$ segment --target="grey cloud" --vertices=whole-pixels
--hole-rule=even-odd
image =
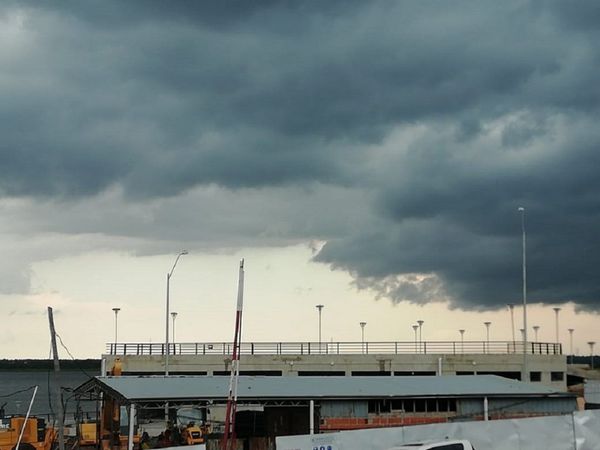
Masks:
[[[560,2],[326,2],[217,2],[185,3],[88,1],[72,5],[9,1],[0,8],[3,34],[0,55],[4,59],[0,87],[0,195],[60,206],[64,221],[53,216],[41,222],[58,233],[97,233],[151,241],[170,229],[181,239],[204,242],[191,228],[201,223],[217,246],[245,242],[282,245],[300,240],[328,240],[315,259],[353,273],[358,287],[370,286],[388,298],[420,302],[446,299],[459,307],[490,308],[514,299],[519,291],[519,244],[517,206],[525,204],[531,217],[531,284],[533,301],[573,301],[597,310],[599,291],[593,284],[600,244],[595,235],[600,187],[597,181],[599,135],[596,131],[600,98],[597,80],[599,55],[596,3],[580,2],[577,9]],[[210,218],[172,210],[172,206],[216,185]],[[247,228],[227,224],[232,210],[218,205],[223,199],[244,209],[244,198],[263,211],[247,213]],[[85,216],[81,203],[103,204],[108,221]],[[315,189],[315,195],[303,199],[303,189]],[[306,209],[301,214],[290,209],[297,202]],[[172,212],[176,227],[165,218]],[[152,214],[139,205],[153,205]]]

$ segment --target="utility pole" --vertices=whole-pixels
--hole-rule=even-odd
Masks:
[[[61,395],[60,391],[59,378],[60,366],[56,341],[56,335],[53,318],[53,311],[51,307],[48,307],[48,315],[51,338],[52,349],[54,364],[54,390],[55,402],[57,410],[59,448],[59,450],[65,450],[64,433],[64,415]]]
[[[522,289],[523,311],[523,363],[521,381],[526,382],[530,382],[527,361],[528,346],[527,331],[527,275],[526,252],[526,239],[525,216],[525,207],[519,207],[518,210],[521,214],[522,236]]]
[[[513,345],[513,352],[516,352],[516,347],[515,330],[514,309],[514,304],[510,304],[506,305],[508,306],[510,312],[511,318],[511,333]]]

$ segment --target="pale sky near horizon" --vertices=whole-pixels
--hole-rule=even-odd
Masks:
[[[386,299],[375,300],[375,292],[357,290],[351,283],[352,279],[343,272],[332,272],[326,265],[310,262],[312,251],[306,244],[275,249],[245,249],[239,252],[207,255],[191,253],[181,258],[171,280],[171,311],[176,311],[176,342],[230,342],[233,332],[239,258],[245,257],[245,301],[242,339],[249,342],[316,342],[318,338],[318,316],[316,304],[325,304],[322,314],[322,341],[358,342],[362,338],[359,322],[366,321],[365,336],[366,341],[414,341],[412,325],[423,319],[423,341],[459,341],[459,328],[465,328],[465,340],[483,341],[486,336],[484,322],[491,321],[490,340],[512,340],[509,308],[479,312],[451,311],[446,303],[436,303],[423,306],[407,303],[394,304]],[[99,252],[87,255],[40,263],[34,267],[33,295],[5,299],[12,310],[2,340],[3,358],[48,358],[50,345],[46,306],[53,306],[57,332],[75,358],[98,358],[107,344],[114,340],[114,307],[121,307],[118,318],[118,342],[165,342],[165,277],[175,257],[159,256],[137,257],[123,253]],[[560,337],[565,353],[569,351],[568,328],[575,328],[574,349],[577,354],[588,354],[587,341],[596,334],[597,314],[575,313],[572,305],[563,305],[559,317]],[[539,341],[555,342],[555,316],[551,306],[529,305],[529,325],[540,325]],[[522,321],[522,311],[517,304],[515,311],[517,340]],[[67,352],[59,345],[60,358],[69,359]],[[532,328],[528,338],[534,339]]]
[[[178,311],[177,338],[194,341],[230,340],[238,258],[247,258],[246,340],[316,340],[316,304],[323,303],[323,333],[326,340],[358,340],[363,319],[368,340],[410,340],[413,322],[425,319],[424,339],[458,340],[458,328],[466,328],[466,340],[485,337],[484,321],[492,321],[491,339],[509,339],[508,303],[520,304],[522,225],[526,225],[530,325],[540,324],[540,339],[553,340],[553,306],[561,306],[561,335],[575,327],[575,348],[585,354],[587,341],[599,341],[600,283],[600,106],[600,3],[590,0],[576,2],[520,0],[470,2],[330,0],[326,2],[220,1],[187,2],[94,0],[70,3],[6,0],[0,6],[0,294],[6,325],[0,336],[0,357],[45,357],[48,353],[46,306],[54,306],[58,331],[76,357],[97,357],[112,338],[112,307],[120,307],[120,340],[163,342],[165,277],[179,249],[188,249],[173,278],[173,310]]]

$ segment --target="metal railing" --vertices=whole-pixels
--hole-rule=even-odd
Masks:
[[[249,342],[241,344],[241,355],[329,355],[360,354],[523,354],[525,349],[522,342],[504,341],[425,341],[419,342],[325,342],[320,344],[316,342]],[[213,342],[211,343],[169,343],[169,355],[231,355],[234,346],[228,342]],[[108,343],[106,347],[106,353],[110,355],[134,355],[155,356],[165,355],[165,343]],[[560,343],[528,342],[526,350],[528,354],[549,354],[558,355],[562,354],[562,347]]]

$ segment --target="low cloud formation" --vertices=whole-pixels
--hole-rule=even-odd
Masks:
[[[0,56],[4,62],[0,75],[0,203],[27,198],[31,209],[3,225],[11,233],[91,233],[151,241],[169,238],[192,242],[199,246],[284,245],[297,241],[326,242],[314,259],[353,274],[357,287],[375,289],[382,297],[413,302],[449,301],[453,307],[487,309],[518,301],[520,295],[521,220],[517,207],[526,207],[530,297],[532,302],[576,302],[582,309],[600,309],[600,289],[595,282],[600,264],[599,106],[600,8],[595,1],[581,1],[573,8],[563,2],[514,1],[506,2],[326,2],[203,2],[192,5],[160,2],[83,2],[68,6],[33,2],[5,2],[0,8]],[[190,213],[191,199],[202,201],[204,214]],[[99,216],[93,206],[102,205],[111,221]],[[27,283],[21,279],[5,284],[15,290]],[[172,206],[177,202],[189,204],[188,212]],[[60,214],[48,214],[48,205],[57,206]]]

